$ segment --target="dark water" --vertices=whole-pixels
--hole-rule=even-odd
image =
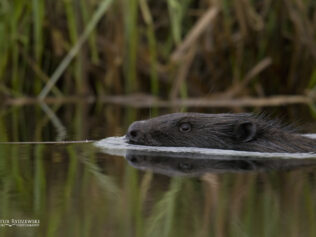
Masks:
[[[259,161],[255,159],[249,160],[210,160],[203,157],[197,160],[187,156],[169,157],[151,153],[147,154],[129,153],[125,157],[106,154],[92,143],[63,145],[0,145],[0,236],[167,236],[316,236],[316,165],[312,159]],[[49,107],[54,111],[55,118],[49,117],[45,111],[39,107],[7,108],[2,111],[0,122],[1,141],[51,141],[63,138],[70,140],[101,139],[105,137],[123,135],[130,122],[157,114],[173,112],[169,110],[154,111],[144,110],[136,110],[114,106],[96,105],[78,105],[74,106]],[[268,108],[264,111],[287,121],[296,121],[302,128],[303,132],[316,133],[315,120],[308,107],[294,107],[290,108]],[[1,226],[1,222],[12,219],[31,219],[40,221],[39,227]],[[205,112],[231,112],[235,110],[206,110]]]

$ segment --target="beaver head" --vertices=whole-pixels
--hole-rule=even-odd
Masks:
[[[173,113],[141,121],[137,121],[131,124],[126,135],[127,141],[132,144],[156,146],[193,147],[223,149],[268,152],[293,152],[316,151],[316,140],[311,139],[300,136],[283,127],[277,122],[267,119],[263,116],[260,116],[248,113],[230,114],[213,114],[191,113]]]

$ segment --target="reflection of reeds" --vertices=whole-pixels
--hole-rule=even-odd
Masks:
[[[161,2],[147,0],[119,1],[103,0],[98,4],[94,1],[74,1],[64,0],[60,2],[35,0],[31,1],[6,1],[1,5],[0,38],[0,91],[4,96],[38,95],[47,84],[48,78],[57,85],[51,89],[54,95],[94,94],[98,95],[137,91],[141,90],[164,96],[172,97],[198,95],[202,96],[211,93],[220,93],[224,96],[229,97],[247,94],[260,96],[284,93],[304,93],[305,88],[315,88],[315,64],[316,54],[314,14],[314,0],[277,2],[267,0],[259,2],[253,1],[189,1],[170,0]],[[101,17],[94,24],[90,24],[97,15]],[[71,57],[65,57],[70,52]],[[105,11],[110,6],[110,11]]]
[[[141,172],[131,167],[121,158],[99,154],[90,144],[61,146],[43,145],[30,146],[0,145],[0,203],[0,218],[39,218],[41,222],[40,228],[27,230],[45,236],[128,236],[245,236],[314,236],[316,216],[314,170],[309,168],[290,172],[251,173],[247,174],[207,174],[200,178],[165,177],[147,172]],[[0,236],[12,236],[19,234],[20,228],[9,229],[0,228]]]
[[[182,178],[176,177],[168,178],[148,172],[139,171],[129,166],[123,158],[99,154],[91,144],[69,145],[0,145],[0,219],[4,217],[38,218],[42,221],[40,228],[27,230],[42,236],[156,236],[263,236],[315,236],[316,211],[315,200],[316,193],[313,169],[301,171],[239,174],[208,174],[200,178]],[[90,114],[91,109],[85,103],[74,106],[55,106],[53,110],[68,130],[72,139],[80,139],[91,138],[92,134],[98,138],[107,136],[122,135],[130,122],[142,118],[144,111],[124,110],[116,106],[97,106],[93,109],[98,112]],[[0,131],[1,141],[54,140],[57,134],[53,126],[52,118],[45,114],[46,111],[26,106],[0,112]],[[8,229],[0,228],[0,236],[10,236],[23,235],[22,229],[16,228],[9,233]]]

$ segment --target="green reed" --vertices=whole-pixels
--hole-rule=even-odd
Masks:
[[[147,26],[146,27],[146,35],[148,40],[150,59],[150,66],[151,64],[150,73],[151,87],[151,91],[154,95],[158,95],[159,93],[159,85],[157,67],[158,67],[157,54],[157,44],[155,34],[154,26],[151,12],[150,11],[149,7],[146,0],[140,0],[140,6],[142,13],[142,15]]]
[[[137,26],[138,12],[138,0],[125,0],[124,4],[125,3],[127,7],[123,9],[125,16],[124,22],[125,30],[125,39],[124,37],[126,55],[125,68],[126,88],[126,92],[133,92],[137,90],[137,80],[136,65],[136,61],[138,45],[138,30]]]
[[[180,62],[172,62],[170,57],[193,28],[208,7],[218,8],[220,13],[198,40],[190,46],[198,45],[193,61],[178,94],[183,97],[189,97],[193,94],[203,96],[212,92],[222,92],[237,84],[244,79],[251,69],[263,59],[270,58],[272,63],[250,80],[240,93],[257,94],[259,89],[267,94],[304,93],[306,88],[315,88],[314,66],[316,59],[315,25],[309,12],[314,6],[313,1],[287,1],[283,4],[266,0],[259,5],[254,1],[245,1],[241,4],[235,4],[231,1],[213,2],[213,6],[207,1],[189,1],[168,0],[159,3],[151,0],[134,0],[130,1],[112,1],[111,10],[103,15],[101,21],[93,26],[86,43],[78,48],[73,63],[67,62],[60,74],[61,79],[52,91],[55,96],[61,96],[57,89],[65,95],[86,94],[122,93],[122,87],[127,92],[147,92],[157,95],[166,96],[177,77],[177,72]],[[30,1],[18,0],[11,1],[3,0],[0,6],[0,93],[6,96],[36,96],[47,84],[49,79],[62,60],[78,42],[89,22],[101,6],[94,1],[76,1],[66,0],[55,2],[34,0]],[[114,76],[120,82],[109,83]],[[184,53],[183,60],[187,57]]]

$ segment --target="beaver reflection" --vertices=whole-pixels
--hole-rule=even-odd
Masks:
[[[310,167],[316,165],[316,160],[308,159],[296,159],[288,160],[273,158],[256,159],[247,157],[229,159],[229,157],[224,158],[222,157],[212,157],[198,156],[190,157],[178,154],[175,156],[170,154],[159,152],[151,153],[153,152],[128,151],[125,157],[132,166],[138,169],[145,170],[150,170],[154,172],[170,176],[200,176],[206,173],[242,172],[248,172],[252,171],[256,172],[291,170],[306,167]]]

